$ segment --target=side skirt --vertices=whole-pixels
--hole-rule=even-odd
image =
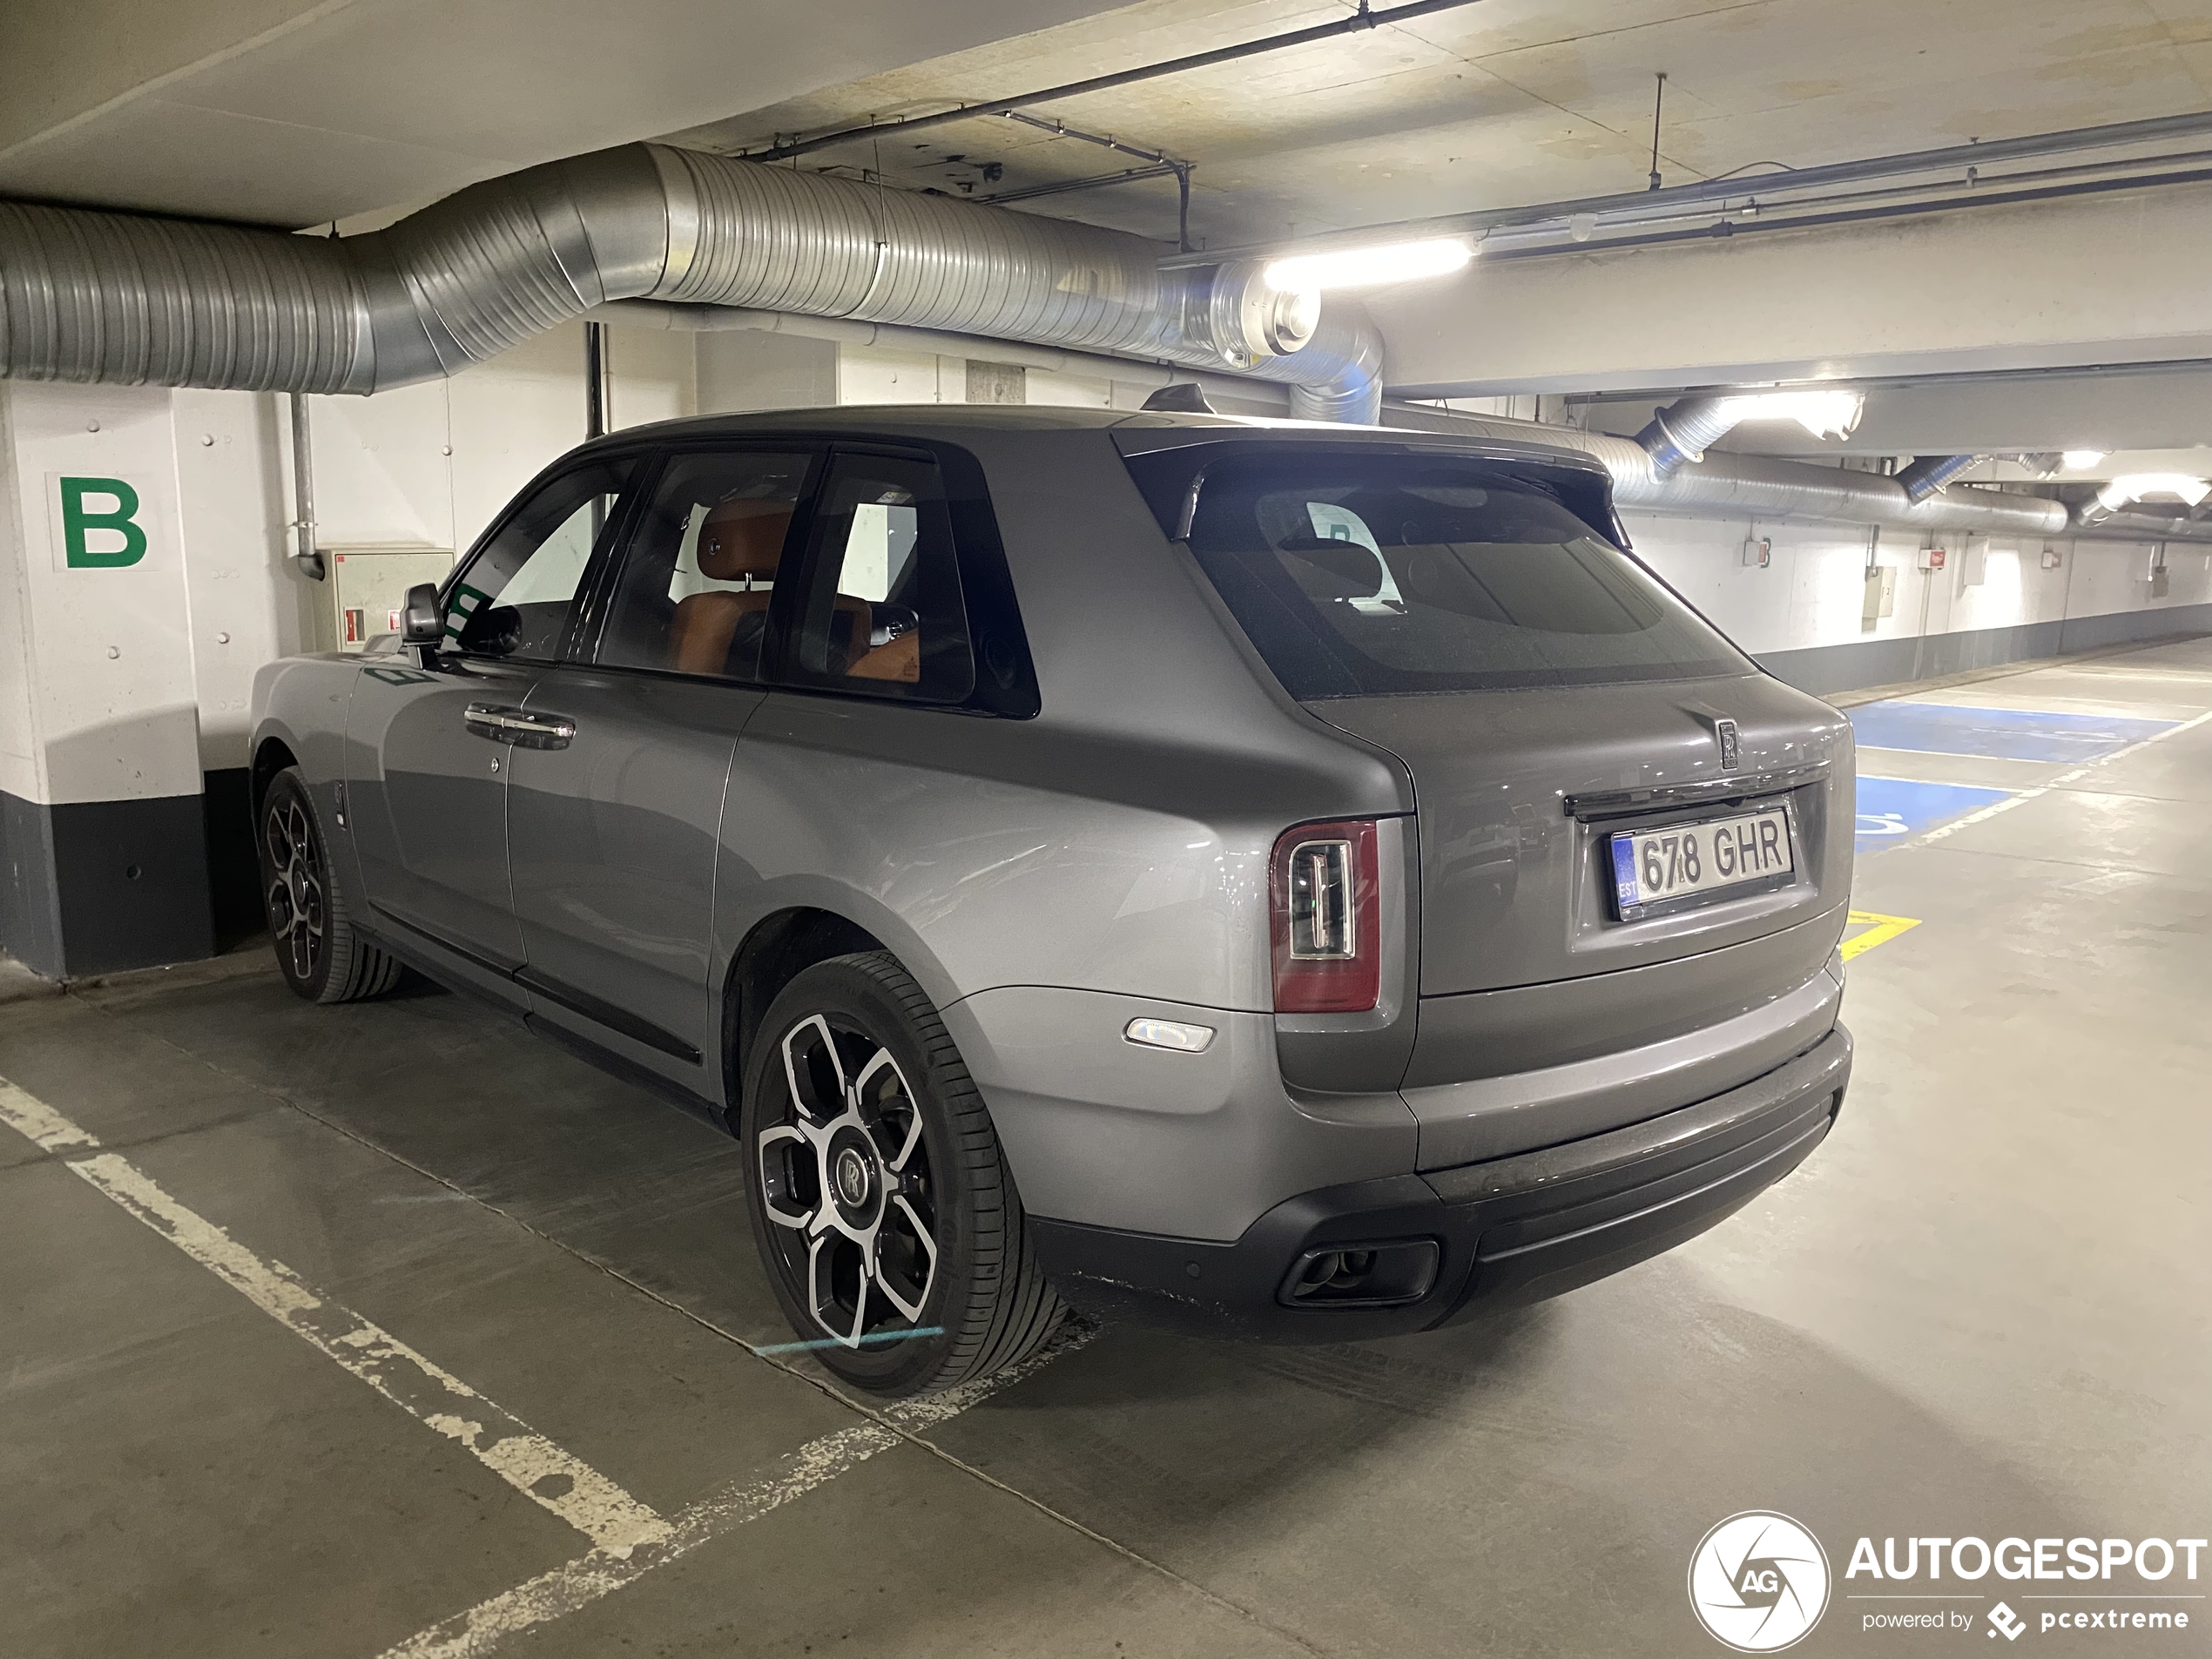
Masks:
[[[736,1133],[723,1109],[705,1097],[579,1035],[529,1012],[520,995],[528,985],[511,970],[435,940],[380,910],[373,925],[360,931],[408,967],[441,986],[519,1022],[536,1035],[611,1076],[644,1089],[725,1133]],[[515,986],[517,995],[511,999],[450,970],[448,955]]]

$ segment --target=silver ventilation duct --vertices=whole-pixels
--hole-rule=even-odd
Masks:
[[[1684,463],[1700,462],[1709,446],[1728,434],[1740,420],[1730,398],[1723,395],[1685,397],[1656,412],[1635,441],[1650,455],[1658,477],[1669,476]]]
[[[1801,388],[1797,394],[1707,394],[1684,397],[1656,411],[1635,440],[1650,456],[1658,477],[1669,477],[1686,462],[1702,463],[1710,447],[1746,420],[1781,414],[1769,399],[1777,395],[1785,400],[1804,395],[1811,388]],[[1842,435],[1856,426],[1863,401],[1854,401],[1851,414],[1836,430]],[[1809,431],[1824,436],[1824,426],[1798,415]]]
[[[1642,441],[1528,421],[1456,415],[1393,404],[1388,423],[1546,444],[1589,455],[1605,465],[1613,476],[1615,502],[1622,507],[1674,513],[1733,515],[1765,521],[1838,522],[1915,529],[2054,536],[2068,533],[2068,509],[2055,500],[2019,493],[1964,489],[1914,503],[1894,477],[1766,457],[1710,455],[1700,465],[1665,473]]]
[[[1916,456],[1913,462],[1893,475],[1909,501],[1916,503],[1941,492],[1954,477],[1973,467],[1981,457],[1970,454]]]
[[[1323,421],[1372,421],[1380,404],[1380,339],[1360,307],[1270,289],[1256,261],[1162,273],[1153,243],[1116,232],[656,145],[635,144],[543,165],[466,188],[381,232],[338,240],[117,213],[0,203],[0,373],[26,378],[361,395],[456,372],[606,302],[633,298],[732,306],[921,327],[1241,372],[1290,386],[1294,415]]]
[[[2094,518],[2077,512],[2073,535],[2106,540],[2122,540],[2137,543],[2172,541],[2202,543],[2212,543],[2212,519],[2121,510]]]
[[[1663,477],[1639,446],[1614,440],[1635,454],[1603,456],[1615,477],[1615,498],[1621,504],[1674,511],[1721,511],[1760,518],[1850,522],[1911,529],[1971,531],[1995,535],[2056,536],[2066,532],[2069,515],[2063,502],[2021,493],[1960,489],[1914,502],[1895,477],[1747,455],[1709,457],[1701,466]]]

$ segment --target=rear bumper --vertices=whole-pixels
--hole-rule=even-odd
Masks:
[[[1068,1299],[1096,1313],[1210,1334],[1287,1342],[1332,1342],[1433,1329],[1480,1312],[1555,1296],[1669,1249],[1720,1221],[1794,1168],[1822,1141],[1840,1109],[1851,1072],[1852,1041],[1840,1024],[1810,1050],[1737,1089],[1624,1128],[1519,1156],[1309,1191],[1273,1206],[1230,1244],[1188,1240],[1037,1218],[1032,1221],[1041,1264]],[[1412,1265],[1412,1275],[1377,1279],[1387,1305],[1298,1303],[1291,1293],[1301,1266],[1323,1251],[1389,1246],[1384,1259]]]

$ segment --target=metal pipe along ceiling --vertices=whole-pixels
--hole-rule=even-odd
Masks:
[[[0,373],[24,378],[361,395],[455,373],[606,302],[632,298],[732,306],[921,327],[1237,371],[1290,386],[1293,414],[1308,419],[1372,422],[1380,405],[1381,341],[1357,302],[1329,300],[1317,320],[1264,286],[1256,261],[1163,273],[1156,245],[1131,234],[655,145],[633,144],[527,170],[469,187],[378,233],[336,239],[117,213],[0,202]]]
[[[1663,471],[1652,452],[1635,439],[1553,425],[1424,409],[1398,403],[1390,409],[1389,423],[1474,435],[1539,442],[1588,454],[1612,474],[1615,503],[1624,508],[1685,514],[1737,516],[1764,520],[1844,523],[1913,529],[2052,536],[2068,534],[2068,509],[2060,502],[2024,493],[1961,488],[1913,503],[1895,477],[1753,455],[1709,454],[1703,461]]]

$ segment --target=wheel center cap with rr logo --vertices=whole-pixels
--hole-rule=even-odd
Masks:
[[[871,1177],[867,1162],[857,1149],[848,1146],[840,1150],[835,1160],[834,1177],[840,1196],[847,1206],[857,1208],[864,1204],[869,1195]]]

